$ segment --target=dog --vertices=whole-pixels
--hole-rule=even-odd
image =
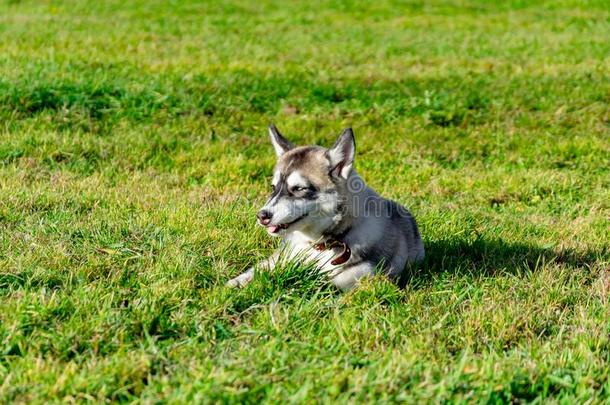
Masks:
[[[271,236],[282,238],[280,246],[271,256],[228,282],[229,287],[241,287],[250,282],[257,271],[270,271],[284,258],[291,260],[313,261],[315,267],[329,276],[335,286],[344,291],[353,288],[360,279],[381,272],[395,281],[399,280],[408,264],[422,260],[425,254],[424,247],[416,221],[409,211],[397,203],[383,198],[365,184],[353,167],[355,152],[355,139],[351,128],[344,129],[330,150],[319,146],[295,146],[284,137],[272,123],[269,127],[269,133],[277,158],[271,186],[271,195],[256,216],[259,224],[264,227]]]

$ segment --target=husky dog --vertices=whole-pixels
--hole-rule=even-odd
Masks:
[[[304,146],[296,147],[281,135],[277,128],[271,123],[269,133],[277,158],[272,181],[272,192],[267,202],[257,214],[258,223],[265,227],[270,236],[281,236],[283,240],[272,256],[228,282],[228,286],[236,287],[244,285],[251,281],[256,271],[272,270],[281,258],[313,261],[320,270],[328,274],[334,285],[343,290],[351,289],[359,279],[372,275],[379,270],[394,280],[399,279],[407,263],[418,261],[424,258],[424,248],[415,219],[407,210],[395,202],[383,198],[366,185],[353,168],[355,149],[354,135],[351,128],[345,128],[331,149],[315,146]]]

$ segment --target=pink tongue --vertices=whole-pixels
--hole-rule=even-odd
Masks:
[[[268,227],[269,232],[274,233],[276,233],[280,228],[281,227],[274,225],[272,225]]]

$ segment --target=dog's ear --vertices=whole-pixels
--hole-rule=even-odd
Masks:
[[[282,135],[274,124],[270,124],[268,129],[271,140],[277,157],[282,155],[294,147],[294,145],[286,139]]]
[[[331,149],[328,150],[327,155],[331,168],[330,172],[332,176],[341,177],[344,179],[348,178],[352,168],[355,154],[355,141],[353,132],[351,128],[345,128]]]

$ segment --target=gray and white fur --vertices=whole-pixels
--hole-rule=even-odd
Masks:
[[[281,135],[275,126],[271,124],[269,132],[277,157],[272,183],[272,194],[257,215],[259,224],[265,227],[270,235],[282,237],[281,245],[269,258],[229,281],[228,285],[234,287],[242,286],[251,281],[256,271],[270,271],[282,258],[313,261],[320,270],[328,275],[336,286],[344,291],[352,288],[359,279],[372,275],[379,271],[395,280],[399,279],[408,263],[419,261],[424,258],[424,248],[416,222],[412,215],[398,203],[383,198],[367,186],[354,169],[355,141],[351,128],[345,128],[331,149],[315,146],[296,147]],[[339,240],[351,248],[351,254],[346,262],[338,265],[331,264],[332,259],[342,252],[341,246],[319,252],[313,245],[330,240]]]

